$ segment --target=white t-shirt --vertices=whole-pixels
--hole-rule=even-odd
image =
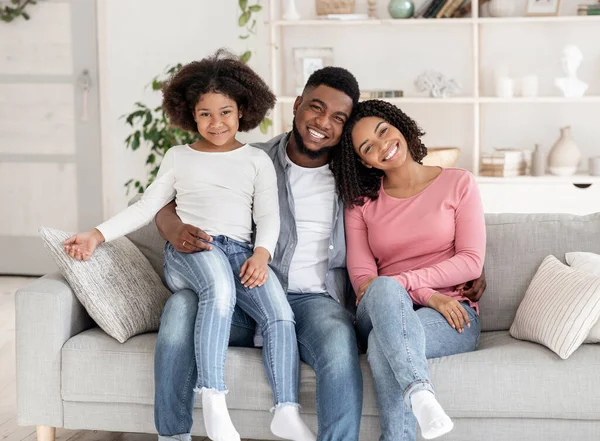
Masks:
[[[224,235],[238,241],[251,242],[252,220],[256,223],[256,234],[255,247],[264,247],[273,255],[278,238],[280,226],[277,190],[277,179],[273,163],[267,154],[260,149],[247,145],[228,152],[203,152],[195,150],[186,144],[170,148],[165,155],[156,178],[139,201],[97,227],[108,242],[136,230],[152,221],[157,212],[174,198],[177,204],[177,213],[183,222],[200,228],[210,235]]]
[[[304,168],[297,165],[287,158],[291,165],[289,173],[290,184],[294,202],[298,241],[290,266],[289,275],[289,292],[318,293],[326,292],[325,280],[328,267],[328,248],[335,215],[335,201],[336,197],[334,177],[328,165],[316,168]]]

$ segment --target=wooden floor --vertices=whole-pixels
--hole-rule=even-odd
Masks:
[[[15,277],[0,277],[0,441],[36,441],[35,427],[22,427],[17,425],[16,419],[15,329],[14,295],[17,290],[33,280],[29,278]],[[56,441],[156,441],[158,436],[149,434],[127,433],[57,429]],[[209,441],[209,438],[193,437],[194,441]]]

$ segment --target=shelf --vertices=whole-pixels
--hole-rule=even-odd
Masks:
[[[309,20],[287,21],[281,20],[273,21],[272,24],[279,27],[302,26],[369,26],[388,25],[392,26],[419,25],[449,25],[470,24],[474,23],[474,19],[470,18],[457,18],[455,19],[379,19],[357,20],[339,20],[317,19]]]
[[[600,184],[600,176],[581,175],[567,176],[560,176],[547,175],[538,177],[532,176],[500,177],[475,176],[478,183],[495,184],[539,184],[560,183],[583,184]]]
[[[507,104],[530,103],[600,103],[600,96],[586,96],[578,98],[569,98],[557,96],[555,97],[516,97],[510,98],[488,97],[481,97],[477,99],[481,103],[489,104],[500,103]]]
[[[484,25],[491,24],[517,24],[540,23],[600,23],[600,16],[581,16],[576,15],[571,16],[511,17],[496,18],[490,17],[475,18],[433,19],[378,19],[356,20],[340,20],[314,19],[291,21],[279,20],[271,22],[273,26],[282,27],[317,26],[377,26],[381,25],[398,26],[406,26],[423,25],[428,26],[478,24]]]
[[[476,22],[482,24],[514,24],[537,23],[577,23],[596,22],[600,23],[600,16],[581,16],[575,15],[573,16],[542,16],[508,17],[500,18],[484,17],[476,19]]]
[[[442,98],[420,97],[402,97],[398,98],[379,98],[382,100],[395,104],[471,104],[475,102],[474,97],[458,97]],[[287,104],[294,103],[297,97],[287,96],[279,96],[277,99],[277,104]],[[364,99],[360,100],[364,102]]]

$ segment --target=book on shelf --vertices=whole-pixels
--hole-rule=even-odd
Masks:
[[[505,168],[497,166],[481,166],[479,173],[480,176],[495,177],[511,177],[524,176],[527,174],[527,170],[524,165],[516,168]]]
[[[367,99],[390,98],[399,98],[404,96],[402,90],[362,90],[360,94],[360,99],[363,100]]]
[[[577,11],[577,15],[581,16],[592,15],[600,15],[600,4],[579,4],[578,7]]]
[[[520,164],[526,162],[526,159],[523,151],[513,150],[497,150],[491,153],[482,153],[480,159],[482,165],[494,165],[511,166]]]

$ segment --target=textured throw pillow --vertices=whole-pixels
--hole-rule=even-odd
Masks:
[[[63,243],[71,234],[61,231],[43,227],[38,230],[48,250],[77,297],[93,320],[109,335],[123,343],[133,335],[158,330],[161,313],[170,293],[148,261],[129,239],[123,238],[100,245],[88,261],[78,261],[70,257],[64,250]]]
[[[567,262],[571,267],[595,276],[600,277],[600,255],[587,252],[573,252],[564,254]],[[583,343],[600,343],[600,319],[592,328],[588,336]]]
[[[600,278],[569,267],[560,262],[556,257],[549,255],[542,262],[533,278],[517,311],[515,319],[510,329],[510,335],[518,339],[536,342],[548,347],[565,360],[581,345],[600,316]]]

